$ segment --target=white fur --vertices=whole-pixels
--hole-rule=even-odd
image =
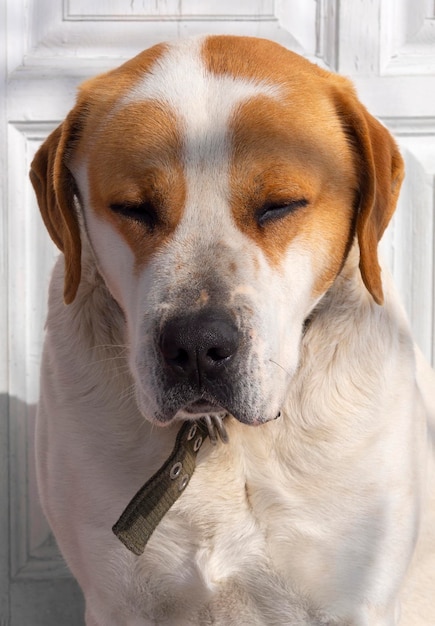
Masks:
[[[430,412],[434,429],[434,375],[418,354],[417,369],[408,325],[389,279],[384,272],[385,306],[375,305],[360,279],[357,246],[352,250],[338,279],[318,303],[311,295],[315,278],[309,251],[295,238],[280,269],[273,269],[259,248],[236,228],[227,208],[227,138],[223,131],[221,144],[207,138],[197,153],[185,140],[184,166],[188,185],[188,199],[183,218],[171,241],[138,273],[131,252],[113,228],[95,217],[89,205],[85,162],[75,166],[75,174],[83,200],[87,233],[83,232],[82,279],[75,301],[66,307],[62,303],[63,257],[57,263],[51,284],[37,429],[38,478],[43,506],[61,548],[86,597],[86,626],[292,625],[297,626],[433,626],[435,618],[432,602],[434,582],[434,520],[426,513],[427,421]],[[221,277],[227,286],[229,302],[241,299],[241,324],[253,334],[249,357],[254,365],[244,401],[255,411],[266,411],[268,420],[281,409],[281,419],[253,427],[228,419],[229,445],[204,445],[189,486],[158,527],[141,557],[134,557],[112,534],[111,527],[135,492],[169,456],[179,425],[175,420],[162,429],[154,424],[160,400],[150,329],[153,322],[178,309],[198,270],[204,283],[210,275]],[[267,86],[234,84],[226,110],[211,109],[211,121],[190,108],[196,98],[212,99],[225,85],[210,77],[186,106],[179,77],[203,75],[194,48],[173,50],[160,64],[160,71],[129,95],[131,99],[165,96],[185,122],[185,138],[192,137],[194,123],[223,130],[236,103]],[[302,336],[303,321],[316,306],[307,332]],[[410,569],[420,524],[423,530],[413,565]],[[213,170],[203,169],[198,154],[213,163]],[[225,272],[233,261],[237,269],[231,278]],[[173,54],[181,70],[172,75]]]

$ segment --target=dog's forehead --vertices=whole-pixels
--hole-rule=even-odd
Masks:
[[[168,115],[176,116],[181,130],[187,135],[193,135],[204,130],[204,125],[214,126],[214,141],[220,128],[225,127],[231,115],[241,102],[260,96],[268,98],[271,104],[284,103],[292,105],[294,116],[303,118],[308,109],[316,114],[326,102],[326,72],[294,53],[271,41],[246,37],[208,36],[191,38],[167,44],[161,44],[145,51],[118,68],[85,84],[85,89],[88,93],[87,112],[92,126],[107,129],[111,124],[114,115],[122,109],[148,101],[158,102],[162,108],[167,107]]]
[[[242,101],[260,94],[274,98],[279,97],[280,91],[279,84],[256,77],[244,76],[241,67],[239,72],[216,72],[211,61],[214,57],[207,49],[207,39],[197,38],[183,41],[171,46],[157,59],[150,72],[146,73],[141,80],[134,84],[131,89],[121,100],[121,105],[148,99],[155,100],[166,104],[177,115],[188,138],[202,133],[205,125],[216,124],[213,140],[227,120],[236,105]]]
[[[246,238],[275,262],[280,262],[291,239],[297,234],[315,230],[313,219],[295,220],[291,229],[272,228],[267,238],[260,234],[253,218],[255,209],[270,201],[278,203],[290,200],[315,199],[321,186],[326,199],[323,222],[327,231],[331,230],[327,213],[334,210],[334,198],[341,196],[345,205],[351,204],[347,189],[352,168],[347,141],[329,96],[327,74],[304,59],[272,42],[258,39],[216,36],[194,38],[162,46],[146,52],[88,86],[88,93],[96,86],[90,105],[95,108],[87,122],[96,124],[85,144],[91,204],[100,217],[111,222],[133,251],[137,266],[143,267],[155,251],[171,238],[180,240],[194,233],[203,241],[224,238],[246,243]],[[163,228],[146,237],[138,226],[111,214],[108,208],[112,204],[140,204],[145,198],[160,205]],[[348,219],[347,210],[340,224]]]
[[[325,72],[297,55],[270,41],[244,37],[211,36],[194,38],[157,46],[142,53],[116,70],[87,83],[82,91],[85,128],[77,153],[89,158],[101,172],[110,172],[109,179],[117,172],[123,177],[127,168],[132,172],[141,167],[146,176],[150,167],[174,165],[174,159],[187,165],[200,162],[209,174],[217,171],[215,166],[234,157],[234,148],[244,144],[237,154],[244,156],[249,152],[261,162],[268,150],[271,157],[279,153],[291,156],[291,148],[297,146],[297,156],[301,155],[301,146],[311,144],[311,162],[316,161],[316,142],[322,139],[323,144],[333,143],[334,130],[339,130],[339,123],[326,87]],[[339,155],[341,149],[330,149]],[[334,135],[341,139],[339,132]]]

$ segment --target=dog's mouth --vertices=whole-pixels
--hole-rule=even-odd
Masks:
[[[182,420],[200,420],[204,422],[207,428],[211,443],[215,446],[219,439],[224,443],[228,443],[228,436],[224,424],[225,418],[229,415],[228,411],[218,404],[202,399],[198,399],[188,404],[176,413],[175,419]]]
[[[218,415],[227,413],[226,409],[216,403],[212,402],[202,399],[198,399],[188,404],[180,410],[177,413],[176,417],[180,417],[183,419],[192,419],[206,415],[206,414],[211,415],[218,414]]]

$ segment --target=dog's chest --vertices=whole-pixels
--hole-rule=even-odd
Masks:
[[[188,488],[157,528],[143,554],[134,566],[135,587],[153,589],[153,594],[139,592],[136,599],[143,613],[154,618],[170,605],[182,614],[193,609],[184,605],[187,597],[199,607],[211,603],[230,587],[238,589],[244,598],[255,598],[260,586],[268,591],[270,602],[280,606],[283,596],[290,598],[299,585],[305,590],[316,587],[319,576],[328,570],[327,553],[318,537],[322,534],[320,526],[312,521],[307,504],[297,488],[286,482],[286,476],[280,476],[276,460],[270,459],[263,453],[248,465],[243,454],[236,455],[224,449],[221,454],[217,453],[206,463],[200,463]],[[253,615],[264,610],[257,607],[253,610]],[[247,600],[238,599],[242,606]]]

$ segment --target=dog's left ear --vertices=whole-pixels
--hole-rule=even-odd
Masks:
[[[74,202],[75,188],[74,180],[65,162],[71,151],[75,133],[77,129],[77,116],[74,109],[64,122],[55,130],[50,135],[38,150],[31,165],[30,178],[34,188],[44,223],[53,241],[64,254],[65,258],[64,300],[67,305],[74,300],[80,280],[81,272],[81,249],[80,230]]]
[[[377,250],[379,241],[394,212],[404,174],[404,163],[397,146],[389,131],[372,116],[359,101],[350,83],[342,78],[343,82],[339,84],[335,94],[336,107],[351,146],[354,150],[359,181],[359,207],[357,221],[357,233],[360,252],[360,270],[364,284],[378,304],[383,304],[383,293],[380,267],[378,261]]]

